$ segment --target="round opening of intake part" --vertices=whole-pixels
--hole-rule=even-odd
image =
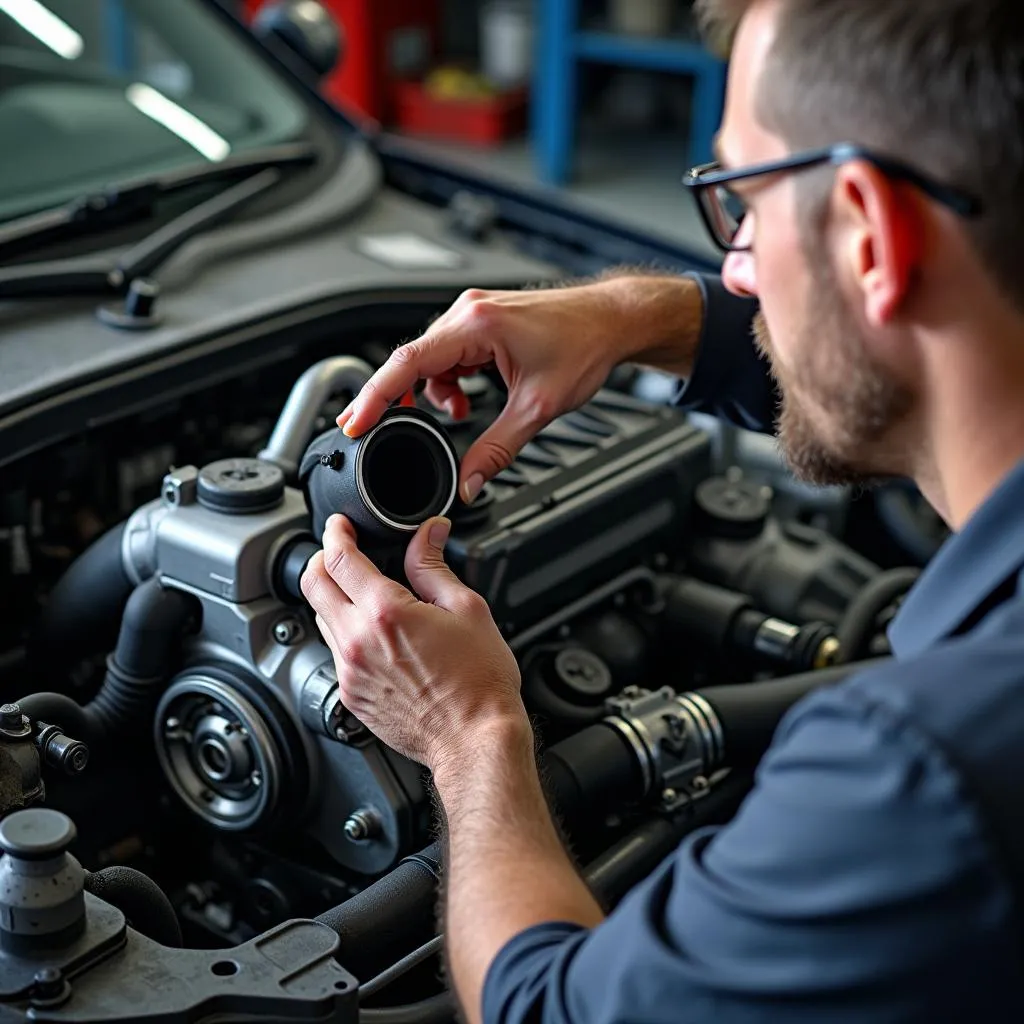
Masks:
[[[219,781],[226,779],[230,775],[231,759],[220,743],[212,740],[207,740],[199,747],[199,758],[202,767],[211,779]]]
[[[429,518],[446,513],[455,499],[458,471],[454,455],[437,430],[433,426],[411,418],[394,418],[381,424],[367,439],[360,453],[357,468],[357,479],[362,497],[371,512],[383,522],[396,529],[412,531]]]

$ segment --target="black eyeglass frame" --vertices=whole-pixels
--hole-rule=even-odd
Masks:
[[[798,171],[825,164],[839,165],[854,160],[868,161],[890,177],[907,181],[935,200],[962,216],[973,219],[983,212],[983,204],[973,196],[957,188],[937,182],[906,164],[853,143],[841,143],[795,154],[783,159],[734,169],[722,169],[717,161],[692,168],[682,179],[683,185],[693,191],[701,217],[714,242],[725,252],[741,252],[750,251],[751,246],[737,246],[721,236],[706,205],[704,194],[709,188],[727,183],[775,173]]]

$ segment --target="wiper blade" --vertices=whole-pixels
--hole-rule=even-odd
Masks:
[[[283,170],[273,167],[256,173],[174,219],[142,240],[112,262],[91,256],[41,262],[0,269],[0,299],[83,296],[129,296],[134,282],[141,282],[189,239],[225,219],[241,206],[273,187],[281,180]],[[116,313],[109,314],[122,326],[142,326],[141,320],[154,322],[149,316],[135,317],[130,312],[125,319]],[[144,289],[150,306],[157,292],[155,283],[145,282]]]
[[[0,299],[81,296],[119,296],[127,293],[132,282],[151,273],[171,254],[193,236],[214,226],[244,204],[275,185],[281,178],[280,170],[270,169],[256,174],[171,221],[111,262],[89,257],[50,261],[0,269]]]
[[[135,178],[77,198],[56,208],[27,216],[0,225],[0,261],[17,252],[46,243],[75,237],[113,224],[150,216],[157,200],[200,184],[255,174],[266,169],[308,165],[316,160],[319,151],[311,142],[298,142],[262,148],[230,157],[218,163],[183,169],[158,176]]]

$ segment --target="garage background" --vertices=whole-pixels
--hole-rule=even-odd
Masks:
[[[323,90],[335,103],[412,139],[434,159],[453,161],[531,188],[567,190],[584,206],[717,258],[679,181],[689,167],[710,157],[710,142],[720,120],[726,67],[700,44],[689,0],[322,0],[346,33],[346,53],[341,65],[324,80]],[[258,15],[266,0],[221,0],[249,20]]]

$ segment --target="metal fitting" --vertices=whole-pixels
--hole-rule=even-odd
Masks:
[[[63,734],[58,726],[39,723],[41,727],[35,741],[47,764],[60,769],[69,775],[77,775],[84,771],[89,761],[89,750],[85,743],[71,738]]]
[[[815,670],[821,670],[832,666],[836,664],[840,651],[840,644],[838,640],[835,636],[829,636],[824,639],[816,651],[813,666]]]
[[[20,705],[16,703],[0,704],[0,731],[12,738],[20,738],[28,735],[31,729],[29,720],[22,712]]]
[[[345,822],[343,827],[346,837],[353,842],[361,842],[370,840],[377,837],[381,831],[381,821],[376,812],[369,808],[360,808],[352,813]]]
[[[196,500],[199,471],[195,466],[185,466],[170,472],[163,479],[161,494],[165,503],[171,506],[178,507],[193,504]]]
[[[273,628],[273,635],[276,642],[285,646],[291,646],[303,637],[304,631],[300,622],[295,617],[288,617],[277,622]]]
[[[697,693],[678,694],[667,686],[653,692],[633,686],[627,688],[617,697],[607,701],[605,707],[609,715],[605,722],[620,733],[635,753],[643,781],[645,795],[659,794],[664,805],[672,806],[707,791],[707,775],[718,767],[723,757],[724,741],[721,724],[713,708]]]

